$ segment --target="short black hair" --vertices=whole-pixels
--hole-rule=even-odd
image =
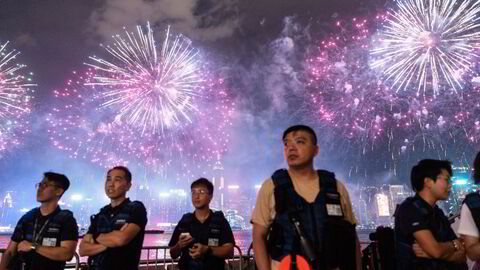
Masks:
[[[475,183],[478,184],[480,183],[480,152],[478,152],[474,161],[473,166],[473,178]]]
[[[108,170],[107,175],[112,171],[115,170],[120,170],[124,172],[127,182],[131,182],[132,180],[132,175],[128,168],[124,166],[116,166]]]
[[[441,174],[442,169],[447,170],[451,177],[452,175],[452,169],[451,162],[447,160],[443,160],[423,159],[416,165],[412,168],[411,173],[411,183],[413,190],[417,192],[421,191],[424,187],[424,178],[430,178],[435,182],[438,175]]]
[[[312,141],[315,146],[317,143],[317,137],[314,130],[310,127],[305,125],[295,125],[286,129],[283,134],[282,140],[285,140],[286,137],[289,133],[299,131],[304,131],[308,133],[312,136]]]
[[[67,191],[70,185],[70,181],[69,180],[65,175],[57,173],[51,172],[45,172],[44,175],[45,178],[49,180],[48,181],[54,182],[56,186],[63,189],[65,193],[66,190]]]
[[[204,178],[200,178],[192,182],[191,186],[191,190],[192,189],[197,186],[205,186],[207,189],[210,195],[213,195],[214,190],[214,186],[213,185],[208,179]]]

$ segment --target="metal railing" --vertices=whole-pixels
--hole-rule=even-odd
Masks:
[[[66,269],[70,269],[74,268],[75,270],[79,270],[80,268],[80,257],[78,253],[76,252],[74,252],[74,262],[70,262],[66,263],[65,268]],[[1,250],[0,248],[0,260],[2,256],[3,257],[4,252],[5,254],[6,249],[2,248]]]
[[[139,269],[158,270],[162,269],[167,270],[177,269],[178,260],[175,260],[170,257],[168,246],[144,246],[142,248],[141,259],[139,265]],[[235,245],[233,255],[225,259],[225,262],[228,270],[244,270],[244,268],[249,268],[252,261],[250,254],[244,256],[239,246]],[[72,261],[66,263],[65,269],[76,269],[76,270],[88,268],[87,264],[80,259],[82,259],[77,252],[75,252]],[[6,249],[0,249],[0,258],[5,253]],[[245,260],[247,264],[243,264]]]

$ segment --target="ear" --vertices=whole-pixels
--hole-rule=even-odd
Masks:
[[[56,196],[60,197],[59,198],[63,195],[64,191],[64,189],[62,188],[57,188],[56,193],[55,191]]]
[[[319,153],[319,148],[318,143],[316,146],[315,144],[315,149],[314,156],[317,156]]]
[[[128,181],[128,186],[127,191],[129,191],[132,185],[131,180],[129,183]]]
[[[433,179],[429,178],[430,177],[425,177],[424,180],[424,188],[430,188],[432,187],[434,183]]]

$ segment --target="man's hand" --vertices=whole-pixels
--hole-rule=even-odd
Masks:
[[[121,227],[120,231],[124,231],[128,226],[128,223],[126,223]]]
[[[177,243],[178,247],[179,245],[180,249],[182,249],[189,245],[193,240],[192,236],[190,235],[180,235],[179,240]]]
[[[431,257],[421,248],[419,244],[415,241],[413,245],[412,244],[412,248],[414,252],[417,257],[428,258],[430,259]]]
[[[17,247],[17,251],[22,252],[28,252],[30,251],[32,247],[32,243],[28,241],[24,240],[23,241],[19,243]]]
[[[206,252],[207,252],[208,248],[208,246],[207,245],[203,245],[199,243],[195,243],[197,244],[194,244],[192,248],[191,248],[189,253],[192,258],[195,259],[203,257]]]

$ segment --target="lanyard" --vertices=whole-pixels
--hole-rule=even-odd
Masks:
[[[38,244],[38,241],[47,225],[48,225],[49,221],[49,219],[44,223],[37,235],[36,230],[37,232],[38,218],[36,218],[35,221],[33,235],[32,239],[33,243]]]

